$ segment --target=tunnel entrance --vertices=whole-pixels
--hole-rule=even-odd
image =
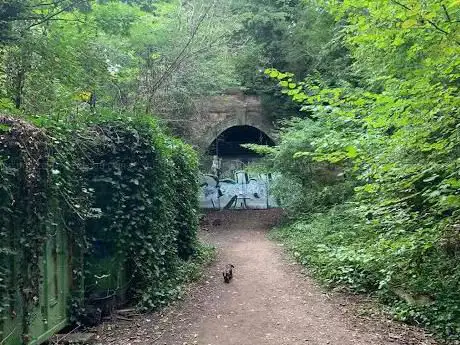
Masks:
[[[245,144],[253,144],[274,146],[275,142],[264,132],[253,126],[244,125],[231,127],[221,133],[209,146],[207,152],[205,170],[210,172],[204,174],[201,185],[200,206],[206,209],[266,209],[278,206],[270,192],[271,174],[251,174],[245,169],[247,165],[261,158],[262,156],[240,145]]]
[[[245,170],[247,165],[261,158],[262,156],[249,149],[242,147],[241,144],[253,144],[273,146],[276,144],[267,134],[255,127],[246,125],[236,126],[231,127],[219,134],[215,140],[209,146],[207,152],[206,165],[206,170],[211,172],[220,178],[233,178],[237,171]],[[216,164],[216,160],[219,168],[218,171],[215,170]]]
[[[266,134],[262,131],[254,127],[245,125],[243,126],[238,126],[230,127],[219,135],[210,145],[207,152],[211,156],[218,156],[224,159],[237,159],[248,162],[260,157],[258,154],[248,149],[240,146],[242,144],[246,144],[250,143],[253,144],[274,146],[275,144],[273,140]]]

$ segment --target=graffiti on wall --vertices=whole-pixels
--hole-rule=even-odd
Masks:
[[[236,171],[233,179],[227,178],[219,180],[216,176],[209,174],[202,175],[200,194],[200,207],[206,209],[264,209],[277,207],[276,202],[269,192],[271,177],[267,175],[261,174],[254,176],[250,176],[244,171]]]

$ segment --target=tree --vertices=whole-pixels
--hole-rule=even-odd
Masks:
[[[345,178],[343,183],[352,183],[354,191],[347,199],[335,198],[337,205],[331,209],[327,196],[330,188],[339,189],[331,182],[313,191],[314,196],[306,200],[295,200],[299,194],[283,194],[299,217],[303,205],[313,223],[306,222],[304,228],[314,227],[320,229],[302,250],[307,254],[301,259],[327,268],[314,267],[327,282],[335,284],[346,282],[359,291],[377,291],[393,304],[396,315],[403,320],[427,324],[451,339],[459,339],[459,301],[458,236],[457,225],[460,221],[459,167],[460,139],[458,135],[459,117],[458,31],[460,7],[456,1],[426,2],[412,1],[321,1],[320,3],[342,28],[344,42],[352,58],[351,73],[337,74],[337,80],[331,84],[329,74],[321,71],[297,82],[293,73],[283,73],[275,69],[267,69],[266,75],[278,81],[278,87],[306,112],[311,119],[288,123],[280,148],[271,155],[272,164],[288,180],[298,181],[303,188],[309,189],[305,182],[310,170],[295,167],[332,163]],[[308,208],[310,199],[323,201],[316,205],[317,209]],[[298,230],[292,236],[304,236]],[[353,224],[341,219],[349,220],[351,214]]]

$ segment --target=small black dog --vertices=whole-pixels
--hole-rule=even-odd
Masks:
[[[204,226],[209,225],[209,221],[207,217],[204,215],[200,215],[199,218],[199,222],[200,226]]]
[[[224,281],[225,283],[229,283],[233,276],[232,271],[232,270],[234,267],[234,265],[232,264],[227,264],[225,270],[223,272]]]
[[[217,226],[221,226],[222,224],[222,223],[221,219],[214,219],[212,223],[212,225],[216,227]]]

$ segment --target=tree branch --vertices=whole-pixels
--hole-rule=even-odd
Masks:
[[[435,23],[432,21],[428,19],[423,18],[425,19],[423,20],[425,20],[429,23],[436,29],[441,32],[447,35],[451,34],[447,31],[441,28]]]
[[[449,14],[445,5],[443,4],[441,4],[442,7],[446,16],[447,21],[450,22],[451,22],[451,18]]]
[[[14,17],[2,18],[0,21],[1,22],[6,22],[23,21],[36,20],[40,18],[39,16],[32,16],[28,17]]]
[[[42,19],[37,22],[31,24],[22,31],[24,32],[31,29],[33,27],[40,25],[49,21],[53,18],[70,9],[72,6],[80,4],[84,2],[86,2],[86,0],[79,0],[81,1],[77,1],[75,4],[71,4],[62,8],[63,9],[58,10]]]
[[[45,3],[43,3],[32,5],[27,5],[24,7],[29,8],[33,8],[49,6],[56,6],[68,0],[57,0],[57,1]]]
[[[432,26],[438,31],[446,35],[450,35],[450,32],[447,31],[443,29],[437,24],[431,20],[426,18],[421,17],[423,18],[422,19],[429,23]],[[396,0],[391,0],[393,3],[409,11],[412,11],[413,9],[406,5]],[[458,45],[460,45],[460,42],[456,40],[453,41]],[[443,5],[442,5],[443,7],[445,6]]]
[[[406,5],[401,3],[400,2],[395,0],[390,0],[394,3],[404,8],[409,11],[412,11],[412,9]]]
[[[199,19],[198,23],[195,26],[190,37],[187,42],[183,48],[170,65],[160,77],[153,84],[151,89],[151,93],[149,97],[148,103],[148,107],[149,107],[155,93],[164,81],[168,75],[175,70],[176,66],[182,61],[184,57],[183,57],[186,51],[193,41],[201,26],[209,12],[216,2],[214,0],[213,3],[208,6],[203,14]]]

